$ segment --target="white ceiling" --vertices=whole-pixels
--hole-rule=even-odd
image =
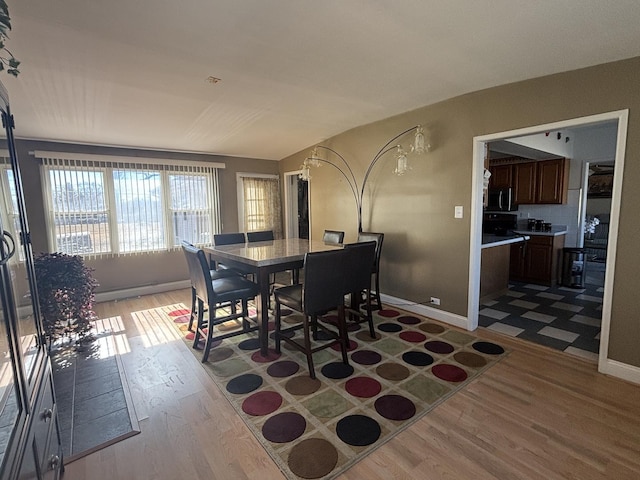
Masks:
[[[277,160],[348,129],[472,91],[521,80],[640,55],[640,2],[636,0],[525,0],[321,0],[8,0],[13,27],[7,46],[22,63],[18,80],[4,75],[2,79],[10,93],[18,137],[82,143],[203,152]],[[205,81],[209,75],[223,79],[215,85]]]

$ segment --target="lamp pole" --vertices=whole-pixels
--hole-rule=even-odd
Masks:
[[[354,197],[357,209],[358,219],[358,233],[362,232],[362,206],[365,187],[371,172],[376,163],[388,152],[397,148],[399,153],[406,158],[406,154],[402,149],[401,145],[394,144],[395,141],[413,130],[416,130],[416,138],[423,133],[420,125],[416,125],[398,134],[385,143],[378,151],[369,164],[365,172],[360,190],[358,187],[358,183],[354,174],[349,164],[343,156],[332,148],[321,145],[317,145],[312,152],[312,156],[305,159],[302,170],[307,172],[301,176],[309,180],[309,164],[316,162],[315,166],[319,166],[319,162],[326,163],[337,169],[341,173],[348,183]],[[317,156],[316,148],[322,148],[336,155],[344,164],[347,168],[349,175],[335,163]],[[424,145],[418,147],[416,141],[416,147],[412,146],[412,151],[414,150],[418,153],[425,152]],[[399,176],[405,172],[396,168],[396,172]],[[422,135],[422,143],[424,143],[424,138]]]

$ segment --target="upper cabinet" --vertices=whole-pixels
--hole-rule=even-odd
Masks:
[[[564,158],[548,160],[523,162],[490,166],[491,176],[491,188],[503,188],[512,187],[515,204],[561,204],[566,203],[567,198],[569,171],[569,160]]]
[[[508,188],[512,186],[512,165],[497,165],[495,166],[490,166],[491,176],[489,180],[490,184],[489,187],[493,189],[494,188]]]

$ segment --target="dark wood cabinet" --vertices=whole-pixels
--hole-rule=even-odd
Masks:
[[[536,203],[549,204],[561,204],[566,203],[568,187],[568,159],[557,159],[538,162],[537,169]]]
[[[562,248],[564,247],[565,235],[531,235],[530,240],[526,242],[512,245],[510,255],[510,279],[520,281],[552,286],[557,283],[559,273],[558,268]]]
[[[512,165],[497,165],[489,168],[491,175],[489,182],[489,188],[508,188],[512,186]]]
[[[490,181],[490,188],[502,188],[511,187],[513,191],[513,196],[515,205],[536,204],[563,204],[567,201],[569,160],[565,159],[553,159],[551,160],[532,161],[490,166],[492,174]],[[495,183],[493,180],[495,175]]]
[[[526,162],[526,163],[513,164],[513,179],[514,200],[515,204],[532,204],[536,203],[536,196],[537,162]]]

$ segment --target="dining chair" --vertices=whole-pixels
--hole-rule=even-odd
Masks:
[[[187,330],[192,331],[193,325],[197,317],[198,307],[197,309],[196,288],[197,279],[196,281],[195,271],[190,268],[189,269],[191,288],[191,312]],[[210,270],[210,275],[212,280],[239,275],[237,272],[231,269],[220,269],[218,270]],[[198,249],[194,245],[186,241],[182,242],[183,247],[189,247],[193,249]]]
[[[342,231],[328,230],[324,230],[323,239],[323,243],[336,244],[342,244],[344,240],[345,233]]]
[[[264,230],[266,231],[261,231],[247,232],[246,236],[249,243],[253,242],[270,241],[274,240],[274,232],[271,230]]]
[[[314,353],[332,346],[337,341],[341,348],[343,363],[348,365],[347,348],[347,335],[345,322],[344,299],[344,281],[346,266],[346,254],[344,250],[333,250],[320,252],[306,253],[304,261],[304,274],[303,284],[286,286],[275,289],[274,294],[276,304],[275,325],[274,335],[276,352],[280,352],[282,340],[304,353],[307,359],[309,374],[312,379],[316,379],[313,360]],[[283,329],[281,323],[281,315],[282,305],[303,314],[303,319],[301,323]],[[327,311],[336,309],[338,312],[337,332],[318,322],[318,316]],[[315,328],[320,327],[333,341],[319,344],[311,342],[311,327]],[[303,344],[294,337],[289,339],[290,333],[302,329],[303,333]]]
[[[379,279],[380,275],[380,261],[382,248],[384,237],[384,233],[366,232],[359,232],[357,239],[358,242],[376,241],[376,252],[374,261],[372,265],[371,276],[371,281],[374,286],[375,284],[375,290],[370,289],[370,296],[375,302],[374,307],[378,310],[382,310],[382,305],[380,293]]]
[[[367,322],[371,338],[375,338],[375,334],[372,313],[370,288],[371,286],[371,266],[374,262],[376,251],[376,241],[370,241],[368,242],[362,242],[345,244],[344,249],[346,256],[345,295],[348,295],[350,299],[349,305],[345,312],[347,320],[357,323]],[[365,301],[364,312],[360,306],[363,296],[363,292]]]
[[[188,263],[189,269],[194,280],[197,305],[197,321],[194,338],[193,348],[198,348],[201,337],[205,337],[202,361],[203,363],[207,361],[213,342],[238,335],[260,330],[259,324],[249,317],[248,301],[254,299],[258,292],[258,288],[256,284],[239,275],[220,278],[212,280],[206,256],[203,250],[187,245],[182,245]],[[216,335],[214,331],[216,326],[234,319],[242,319],[242,328],[225,333]],[[229,305],[236,305],[241,304],[240,312],[230,308]],[[218,317],[218,311],[224,308],[230,309],[231,313],[223,311],[222,315]],[[204,315],[205,309],[209,314]]]
[[[217,246],[239,244],[244,244],[246,241],[245,234],[242,232],[235,232],[231,233],[224,233],[214,234],[213,238],[214,240],[214,245]],[[220,262],[216,264],[212,265],[214,269],[218,270],[225,269],[231,268]],[[235,269],[235,272],[246,276],[246,272],[240,271],[242,270]]]

